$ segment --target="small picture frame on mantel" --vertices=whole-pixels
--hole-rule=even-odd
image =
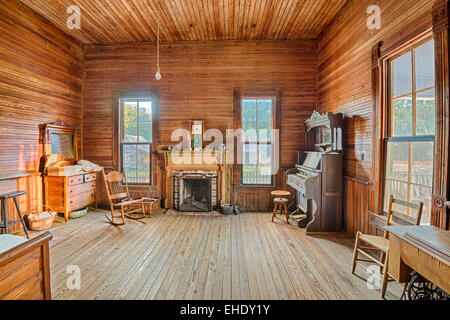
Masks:
[[[204,121],[202,120],[192,120],[191,122],[190,120],[191,132],[192,150],[195,151],[199,151],[203,150],[203,143],[204,125]]]

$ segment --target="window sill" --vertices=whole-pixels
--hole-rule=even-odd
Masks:
[[[242,185],[242,188],[260,188],[273,189],[277,187],[273,185],[272,185]]]

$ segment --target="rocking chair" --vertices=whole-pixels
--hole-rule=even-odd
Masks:
[[[149,199],[145,199],[133,200],[130,195],[128,187],[126,175],[119,172],[111,172],[104,176],[108,196],[110,204],[111,218],[107,217],[111,224],[115,226],[121,226],[125,224],[125,217],[134,220],[141,220],[146,218],[145,201]],[[122,223],[116,223],[114,219],[121,219]]]

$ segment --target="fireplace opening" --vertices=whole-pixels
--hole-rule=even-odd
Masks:
[[[218,177],[216,172],[207,172],[203,173],[197,172],[176,172],[174,175],[174,209],[184,212],[212,212],[217,207],[218,197],[217,187]]]
[[[208,212],[212,211],[211,190],[211,179],[203,178],[195,178],[193,179],[183,179],[183,184],[182,189],[180,193],[180,206],[179,210],[185,212]]]

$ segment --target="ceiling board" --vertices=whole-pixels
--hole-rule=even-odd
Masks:
[[[315,39],[344,6],[347,0],[160,0],[161,14],[161,40],[166,42],[183,41],[246,40],[288,40]],[[79,41],[86,44],[99,43],[122,43],[155,41],[157,30],[158,0],[19,0],[24,4]],[[81,30],[69,30],[66,25],[66,21],[69,16],[66,11],[68,6],[76,4],[81,8]]]

